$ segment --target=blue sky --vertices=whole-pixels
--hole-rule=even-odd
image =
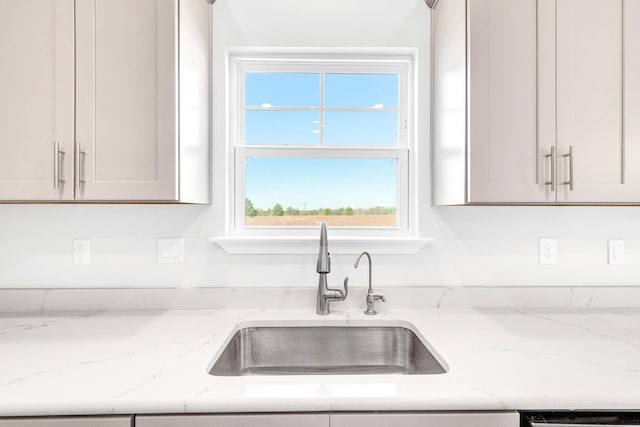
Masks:
[[[245,106],[259,106],[266,103],[276,106],[320,106],[320,74],[314,73],[303,74],[263,73],[247,73],[245,77]],[[326,74],[325,79],[325,106],[332,107],[369,107],[379,103],[390,108],[398,108],[398,76],[391,74]]]
[[[256,208],[267,209],[277,203],[299,209],[335,208],[348,206],[359,208],[396,205],[396,176],[397,166],[395,160],[376,159],[248,159],[246,169],[246,195]],[[316,111],[245,111],[245,143],[254,145],[320,145],[320,112]],[[324,118],[324,144],[334,146],[393,146],[397,144],[398,112],[326,112]],[[245,106],[316,107],[320,105],[320,74],[247,73],[245,79]],[[347,74],[326,74],[325,79],[325,107],[371,107],[398,108],[398,79],[397,75]]]

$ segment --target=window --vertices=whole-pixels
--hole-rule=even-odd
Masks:
[[[413,201],[410,195],[414,145],[409,120],[412,110],[412,57],[381,55],[366,57],[295,55],[243,55],[230,56],[230,83],[229,199],[228,226],[232,234],[249,235],[278,235],[295,233],[317,227],[322,221],[346,235],[380,235],[397,236],[410,235],[414,228]]]

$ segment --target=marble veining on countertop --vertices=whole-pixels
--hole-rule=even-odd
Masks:
[[[317,316],[313,310],[219,310],[109,311],[73,313],[6,314],[0,317],[0,416],[33,415],[323,411],[370,410],[640,409],[640,309],[389,309],[372,319],[358,310],[335,309],[329,316]],[[356,319],[360,322],[380,322],[400,320],[412,323],[446,362],[450,371],[440,375],[389,375],[218,377],[207,374],[206,367],[239,321],[350,321]]]

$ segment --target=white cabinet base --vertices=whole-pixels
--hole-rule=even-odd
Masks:
[[[0,427],[133,427],[133,416],[116,416],[114,417],[59,417],[51,418],[47,417],[29,418],[12,418],[0,419]]]
[[[187,415],[165,416],[137,416],[135,421],[136,427],[329,427],[329,413],[291,413],[289,414],[240,414],[218,415],[195,415],[191,416]]]

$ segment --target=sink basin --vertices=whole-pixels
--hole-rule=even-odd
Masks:
[[[228,339],[226,344],[209,366],[209,374],[219,376],[273,375],[323,375],[386,374],[440,374],[446,372],[445,365],[420,337],[411,329],[405,326],[371,325],[364,326],[326,325],[266,326],[254,325],[237,328]]]

